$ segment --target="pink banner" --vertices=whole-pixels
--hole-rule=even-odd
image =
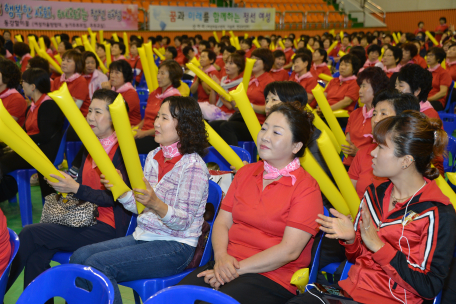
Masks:
[[[13,0],[3,0],[0,4],[0,28],[7,29],[55,30],[85,30],[89,27],[93,30],[119,30],[126,31],[131,30],[138,31],[138,9],[137,5],[89,3],[61,2]]]

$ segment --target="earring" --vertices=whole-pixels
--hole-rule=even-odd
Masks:
[[[407,168],[405,167],[407,166],[402,166],[403,169]]]

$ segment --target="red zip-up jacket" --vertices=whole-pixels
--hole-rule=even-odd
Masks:
[[[408,201],[397,204],[393,210],[389,211],[389,199],[393,185],[390,180],[375,182],[366,188],[361,204],[367,204],[371,219],[371,223],[378,231],[378,235],[385,245],[375,253],[371,251],[363,244],[361,236],[359,222],[361,215],[359,211],[355,221],[356,238],[354,243],[349,245],[340,242],[346,249],[347,259],[354,264],[348,274],[349,278],[338,283],[355,301],[363,303],[372,303],[373,299],[377,303],[385,304],[400,303],[395,297],[409,304],[422,303],[424,299],[433,299],[442,289],[444,281],[449,272],[449,267],[455,247],[456,239],[456,215],[453,206],[434,181],[426,180],[427,184],[414,196],[407,209],[407,213],[411,218],[404,227],[403,237],[401,242],[402,252],[399,243],[402,231],[402,221]]]

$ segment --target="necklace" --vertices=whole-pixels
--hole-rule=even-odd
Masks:
[[[404,200],[408,198],[410,196],[408,196],[404,198],[397,198],[393,195],[393,191],[391,191],[392,203],[393,207],[395,207],[397,203]],[[425,180],[424,184],[418,191],[427,184]]]

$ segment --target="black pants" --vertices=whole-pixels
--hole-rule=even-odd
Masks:
[[[439,101],[430,101],[431,104],[436,111],[443,111],[444,109],[444,108],[441,102]],[[448,100],[447,102],[449,102]]]
[[[328,295],[324,295],[316,290],[317,289],[312,289],[308,291],[295,297],[286,303],[289,304],[312,304],[331,303],[335,303],[354,304],[358,303],[351,299],[344,299],[339,301],[337,298],[332,297]],[[330,285],[330,286],[335,288],[341,290],[337,283],[332,285]],[[329,302],[328,299],[335,299],[334,302]],[[327,301],[323,301],[324,298]]]
[[[71,125],[68,127],[67,134],[67,141],[81,141],[79,137]]]
[[[456,303],[456,258],[453,258],[450,267],[450,272],[446,279],[444,284],[442,298],[442,304],[451,304]]]
[[[285,303],[295,296],[295,295],[279,284],[264,276],[263,275],[250,273],[242,275],[227,284],[220,286],[219,292],[220,291],[232,297],[242,304],[278,304]],[[185,277],[178,285],[193,285],[205,287],[210,287],[210,285],[206,284],[203,277],[199,278],[197,276],[199,273],[209,269],[213,269],[214,262],[210,262],[204,266],[198,268]]]
[[[102,222],[98,221],[96,225],[80,228],[69,227],[56,224],[40,223],[25,226],[19,234],[20,246],[17,255],[13,261],[7,287],[7,291],[12,285],[25,267],[24,278],[24,289],[39,275],[46,270],[50,268],[50,262],[54,254],[59,251],[74,251],[84,246],[112,239],[116,237],[116,232],[114,228],[109,225]]]
[[[252,137],[244,121],[232,121],[216,120],[218,121],[213,121],[209,123],[212,128],[226,141],[228,145],[238,146],[238,141],[253,141]]]
[[[135,139],[136,144],[138,152],[138,154],[147,154],[158,147],[159,147],[159,145],[155,140],[154,136],[145,136],[145,137],[137,139]]]

